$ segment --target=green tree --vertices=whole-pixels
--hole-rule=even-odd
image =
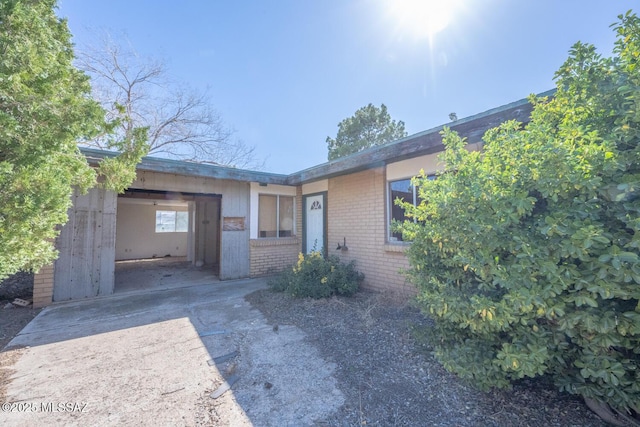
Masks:
[[[602,58],[591,45],[579,43],[573,46],[568,59],[556,74],[557,91],[553,99],[531,99],[535,109],[527,126],[511,121],[485,133],[483,152],[467,152],[464,140],[449,130],[443,131],[445,169],[435,181],[420,177],[414,180],[424,201],[417,207],[399,202],[415,220],[401,225],[405,239],[414,241],[408,252],[411,267],[406,274],[419,290],[418,300],[424,312],[436,321],[430,332],[436,358],[451,371],[481,387],[509,387],[514,380],[549,375],[561,390],[583,396],[590,406],[606,404],[623,414],[640,407],[640,20],[629,12],[614,26],[617,36],[613,58]]]
[[[387,143],[403,137],[407,136],[403,121],[398,121],[392,120],[384,104],[379,108],[369,103],[355,112],[354,116],[345,119],[338,124],[338,132],[336,138],[327,137],[326,142],[328,146],[328,159],[332,160],[358,152],[370,147]]]
[[[87,189],[96,183],[96,174],[77,147],[77,143],[111,131],[117,123],[105,123],[104,110],[90,98],[89,78],[72,66],[74,55],[66,22],[54,14],[55,0],[0,0],[0,115],[0,279],[20,270],[37,269],[53,260],[56,254],[52,241],[58,233],[57,227],[66,222],[72,188]],[[144,152],[145,129],[135,129],[118,143],[125,154],[108,162],[100,168],[101,181],[106,188],[120,190],[130,183],[137,163]]]

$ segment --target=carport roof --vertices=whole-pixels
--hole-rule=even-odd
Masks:
[[[527,98],[446,124],[382,145],[374,147],[288,175],[246,170],[215,165],[153,157],[144,157],[138,166],[138,170],[250,182],[286,185],[297,185],[356,172],[419,156],[438,152],[444,149],[440,132],[446,126],[457,132],[471,144],[479,142],[486,131],[508,120],[529,121],[532,106]],[[97,164],[100,159],[117,155],[118,153],[87,148],[80,148],[91,164]],[[539,97],[554,96],[555,89],[540,93]]]
[[[263,182],[269,184],[277,184],[288,185],[288,175],[248,170],[194,162],[177,160],[155,157],[144,157],[139,165],[137,165],[137,170],[166,173],[189,176],[193,176],[249,182]],[[113,157],[117,156],[118,152],[107,151],[82,147],[81,151],[87,158],[90,164],[97,165],[100,160],[107,157]]]

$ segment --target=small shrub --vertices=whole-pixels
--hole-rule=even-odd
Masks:
[[[296,297],[324,298],[334,295],[352,296],[357,290],[365,275],[356,270],[354,261],[347,264],[341,263],[339,258],[335,256],[323,257],[320,252],[313,252],[305,256],[300,252],[296,265],[269,281],[269,285],[273,291],[283,292]]]

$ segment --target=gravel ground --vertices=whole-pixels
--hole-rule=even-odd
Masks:
[[[419,425],[442,426],[604,426],[605,424],[583,404],[582,400],[574,396],[558,393],[553,387],[537,381],[523,381],[508,391],[498,390],[485,393],[474,389],[444,370],[414,338],[414,328],[428,327],[428,321],[411,305],[399,305],[379,294],[362,292],[351,298],[333,298],[321,300],[296,299],[264,289],[248,295],[246,299],[274,325],[293,325],[305,332],[310,343],[318,349],[325,359],[338,365],[336,373],[339,388],[346,397],[346,402],[337,412],[325,419],[316,421],[318,426],[415,426]]]
[[[4,301],[5,303],[16,298],[26,298],[31,299],[33,291],[33,274],[26,272],[20,272],[12,276],[11,276],[0,282],[0,301]]]

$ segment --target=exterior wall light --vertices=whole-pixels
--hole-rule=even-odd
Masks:
[[[346,237],[344,237],[343,245],[341,245],[338,243],[336,250],[348,251],[348,248],[346,244]]]

